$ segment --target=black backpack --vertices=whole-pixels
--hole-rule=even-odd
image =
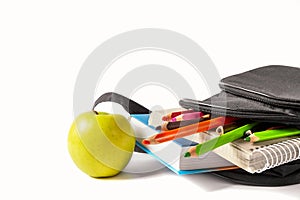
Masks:
[[[226,180],[241,184],[247,185],[262,186],[280,186],[296,184],[300,183],[300,159],[294,161],[268,170],[261,173],[256,174],[252,174],[243,170],[244,169],[239,169],[224,171],[210,172],[209,174],[218,176],[226,179]],[[106,93],[101,96],[96,100],[94,104],[93,109],[101,102],[112,102],[120,104],[129,114],[150,114],[152,110],[149,110],[143,106],[128,98],[116,93]],[[136,145],[135,151],[141,153],[146,153]]]

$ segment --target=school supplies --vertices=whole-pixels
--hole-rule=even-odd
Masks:
[[[221,146],[234,141],[238,139],[243,137],[245,131],[246,131],[252,128],[258,124],[256,123],[251,123],[253,124],[248,124],[240,127],[218,137],[216,137],[203,143],[197,145],[196,148],[196,153],[197,155],[201,155],[205,153],[209,152]],[[185,155],[185,157],[189,157],[190,153],[188,151]]]
[[[298,135],[300,134],[300,130],[295,128],[283,128],[279,129],[272,129],[259,132],[255,132],[244,139],[245,141],[252,142],[260,142],[279,138],[291,136]]]
[[[275,128],[280,126],[281,128],[282,124],[281,126],[277,124],[272,123],[268,123],[264,122],[266,123],[261,123],[251,129],[250,129],[245,132],[245,136],[247,136],[247,137],[256,132],[259,132],[264,131],[270,129],[275,129]]]
[[[283,156],[283,159],[277,159],[281,162],[276,165],[268,165],[267,171],[262,170],[257,174],[253,174],[248,172],[243,169],[239,169],[214,171],[209,174],[225,178],[225,180],[229,180],[239,184],[262,186],[280,186],[300,183],[300,159],[296,157],[297,153],[297,147],[292,145],[298,137],[294,136],[289,138],[288,140],[274,146],[282,150],[283,154],[288,153],[296,153],[293,158],[288,155],[286,160]],[[110,92],[102,95],[95,101],[93,108],[95,108],[99,103],[108,101],[120,104],[129,114],[147,114],[151,113],[151,115],[157,113],[148,109],[128,98],[116,93]],[[294,78],[286,74],[285,71],[290,71],[288,67],[281,66],[280,70],[274,70],[285,79],[281,80],[280,77],[275,79],[280,87],[280,85],[286,86],[288,81],[294,82],[294,80],[299,80],[298,76],[300,72],[298,73],[294,71],[289,74],[295,74]],[[148,127],[156,127],[162,124],[161,118],[152,117],[147,121],[149,122]],[[249,148],[250,152],[260,149],[265,153],[270,154],[275,150],[267,149],[267,147],[271,147],[274,145],[261,146],[259,145],[252,150],[253,146]],[[243,141],[242,139],[238,139],[238,140],[222,146],[214,150],[215,151],[220,150],[225,147],[234,143],[241,142],[245,143],[248,145],[256,145],[251,143]],[[279,121],[291,123],[290,118],[286,119],[286,114],[284,117],[275,114],[272,118],[273,119],[277,118]],[[211,137],[210,131],[204,133],[191,135],[190,137],[200,136],[206,139]],[[254,79],[257,75],[262,75],[263,79],[266,76],[273,77],[273,74],[269,72],[265,74],[260,72],[260,73],[255,74]],[[135,150],[136,152],[145,153],[140,147],[137,141]],[[149,147],[153,148],[158,147],[161,145],[166,145],[175,141],[175,140],[167,143],[159,144],[160,145],[146,146],[145,148]],[[288,88],[293,91],[293,89],[300,89],[294,85]],[[230,154],[236,159],[240,160],[237,154]],[[239,147],[234,147],[235,150],[241,151],[245,154],[244,150],[237,148]],[[270,120],[270,118],[265,118],[266,115],[260,117],[265,120]],[[170,112],[164,110],[160,113],[168,114]],[[177,111],[186,110],[183,108],[177,108]],[[248,119],[252,114],[250,115],[243,115]],[[252,110],[256,110],[259,108],[253,107]],[[269,164],[273,162],[271,158],[270,158]],[[248,107],[254,106],[251,103]],[[287,81],[283,85],[282,81]],[[243,113],[248,112],[243,109]],[[267,87],[271,84],[265,84]],[[295,92],[294,94],[299,94],[299,92]],[[257,114],[257,112],[255,111],[252,113]],[[272,157],[274,161],[276,157]],[[236,108],[241,108],[240,105]],[[215,134],[215,129],[212,134]],[[187,170],[191,173],[192,170]],[[258,82],[256,79],[254,83]],[[265,158],[263,156],[260,160]],[[273,70],[273,66],[270,68]],[[281,91],[287,91],[286,89]],[[261,145],[266,142],[262,142]],[[270,152],[265,151],[266,149]],[[228,99],[229,101],[233,99]]]
[[[184,110],[182,111],[178,111],[169,113],[163,116],[162,115],[162,120],[165,121],[169,121],[173,118],[178,116],[182,114],[191,113],[196,112],[192,110]]]
[[[259,173],[269,169],[273,168],[300,158],[299,154],[300,142],[300,138],[296,136],[292,136],[290,137],[285,137],[272,140],[265,141],[257,143],[252,143],[239,139],[215,149],[214,152],[226,159],[230,161],[238,166],[251,173]]]
[[[216,154],[212,152],[199,157],[199,156],[191,158],[186,158],[182,155],[192,146],[197,145],[199,140],[197,134],[191,135],[187,137],[181,138],[165,143],[154,145],[143,145],[142,142],[143,139],[157,133],[157,131],[153,127],[148,124],[149,119],[151,119],[150,121],[157,120],[153,118],[152,120],[153,116],[158,116],[156,111],[152,112],[154,113],[141,115],[142,114],[135,115],[131,115],[130,120],[136,134],[137,141],[137,145],[146,152],[155,158],[167,167],[173,171],[178,174],[186,174],[203,173],[222,170],[229,170],[238,168],[230,162],[224,159]]]
[[[186,120],[182,121],[170,122],[163,122],[163,124],[157,127],[156,126],[156,130],[160,130],[164,131],[176,129],[181,127],[189,125],[198,123],[202,121],[208,120],[208,118],[197,118],[199,119]]]
[[[221,135],[226,133],[230,131],[240,127],[248,123],[247,122],[246,120],[239,120],[241,121],[234,122],[230,124],[225,124],[227,125],[220,126],[216,128],[216,133],[217,135]]]
[[[199,123],[186,126],[177,129],[166,131],[161,132],[143,140],[143,142],[142,142],[144,145],[157,144],[170,141],[179,138],[187,136],[194,134],[198,132],[202,132],[218,127],[218,126],[228,124],[238,120],[238,118],[228,117],[219,117],[200,122]]]
[[[191,146],[193,147],[190,147],[184,155],[184,157],[198,157],[198,156],[196,152],[196,146]]]
[[[195,119],[200,118],[208,118],[211,116],[208,114],[206,115],[202,112],[194,112],[190,113],[182,114],[171,119],[172,122],[187,120]]]

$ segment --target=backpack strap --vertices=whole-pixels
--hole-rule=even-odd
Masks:
[[[151,111],[143,106],[128,98],[119,94],[113,92],[109,92],[100,96],[95,102],[93,106],[93,111],[97,105],[102,102],[112,102],[120,104],[129,114],[147,114],[151,113]]]
[[[95,107],[99,104],[103,102],[111,102],[119,104],[130,114],[150,114],[151,112],[151,111],[143,106],[132,100],[126,97],[116,93],[112,92],[108,92],[100,96],[95,102],[93,106],[93,110],[95,110]],[[142,153],[146,153],[143,150],[136,145],[134,151]]]

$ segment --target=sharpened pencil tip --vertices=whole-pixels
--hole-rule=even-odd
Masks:
[[[145,140],[142,141],[142,144],[147,145],[151,144],[150,143],[150,141],[145,139]]]
[[[178,121],[177,120],[176,118],[173,118],[169,121],[174,122]]]
[[[190,152],[186,152],[184,155],[184,157],[190,157],[191,155],[191,153]]]

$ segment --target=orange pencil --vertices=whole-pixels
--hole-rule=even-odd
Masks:
[[[237,120],[238,120],[238,118],[228,117],[218,117],[209,120],[203,121],[202,122],[186,126],[180,128],[162,132],[154,135],[148,138],[143,140],[142,143],[145,145],[153,144],[157,144],[173,140],[179,138],[191,135],[197,133],[207,131],[211,129],[215,128],[221,125],[225,125],[233,122]]]

